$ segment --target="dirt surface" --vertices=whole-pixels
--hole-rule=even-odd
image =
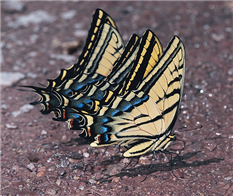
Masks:
[[[232,22],[233,2],[65,2],[38,2],[9,3],[1,2],[1,23],[2,73],[4,80],[1,89],[1,195],[201,195],[233,195],[233,75]],[[27,92],[17,91],[16,85],[28,85],[47,84],[46,79],[56,77],[60,68],[66,68],[73,64],[82,50],[90,25],[92,14],[97,7],[106,11],[114,19],[125,42],[134,32],[141,36],[145,30],[150,29],[157,35],[165,48],[170,39],[176,34],[180,37],[186,48],[186,73],[184,93],[180,114],[174,129],[178,139],[168,149],[182,149],[183,141],[187,144],[178,157],[172,154],[173,160],[170,164],[171,154],[157,153],[156,158],[146,180],[142,182],[145,178],[151,163],[152,155],[141,157],[137,164],[136,159],[125,169],[130,160],[122,157],[121,153],[116,154],[113,160],[109,160],[118,151],[117,147],[108,148],[106,153],[104,148],[91,148],[85,141],[78,139],[79,131],[72,131],[68,129],[66,123],[60,123],[52,120],[52,115],[43,115],[39,112],[40,106],[32,107],[27,104],[38,99],[37,95]],[[70,49],[73,43],[78,50]]]

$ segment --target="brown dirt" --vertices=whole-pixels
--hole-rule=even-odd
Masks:
[[[233,65],[232,21],[233,7],[232,2],[64,2],[23,2],[26,9],[13,12],[3,6],[1,14],[2,18],[2,72],[19,72],[25,74],[24,78],[9,86],[1,86],[1,195],[233,195],[233,90]],[[141,157],[138,164],[131,168],[123,169],[129,161],[118,153],[113,161],[108,160],[117,152],[118,148],[109,148],[101,158],[104,148],[93,149],[84,141],[77,139],[79,132],[68,130],[66,124],[56,122],[51,119],[52,115],[43,116],[38,112],[39,106],[15,116],[13,111],[19,111],[21,107],[38,98],[32,93],[17,91],[16,85],[34,85],[38,82],[46,85],[46,79],[56,77],[59,69],[68,67],[74,62],[68,59],[69,63],[55,58],[51,54],[61,54],[64,49],[62,43],[76,41],[79,46],[78,51],[69,56],[78,57],[85,40],[85,33],[89,27],[92,14],[96,8],[102,8],[114,18],[125,41],[127,41],[132,33],[142,34],[146,29],[151,29],[160,39],[164,47],[174,34],[178,35],[185,44],[187,56],[185,86],[181,112],[177,121],[174,131],[179,139],[187,143],[179,158],[174,156],[173,165],[169,164],[170,155],[158,153],[147,179],[143,182],[151,162],[152,155]],[[30,24],[26,27],[18,26],[10,27],[9,23],[17,20],[20,16],[28,14],[41,9],[57,19],[53,22],[44,22],[36,24]],[[75,15],[70,19],[64,19],[60,14],[70,10],[76,10]],[[177,141],[168,149],[181,148],[183,142]],[[195,129],[201,125],[202,129]]]

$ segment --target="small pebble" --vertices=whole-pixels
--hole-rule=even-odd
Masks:
[[[10,124],[6,124],[5,126],[9,129],[16,129],[18,127],[16,125]]]
[[[72,19],[76,14],[76,10],[71,10],[64,12],[61,14],[61,18],[65,20]]]
[[[3,5],[3,9],[4,11],[9,13],[22,12],[26,9],[26,7],[24,3],[19,1],[15,1],[9,0],[11,1],[4,1]]]
[[[96,180],[92,179],[89,179],[89,183],[94,184],[96,183]]]
[[[72,63],[76,61],[76,57],[70,55],[62,54],[52,54],[51,53],[50,58],[58,60],[63,60],[63,61],[68,63]]]
[[[112,180],[112,182],[118,183],[120,181],[120,177],[113,177]]]
[[[74,176],[73,179],[75,180],[77,180],[81,177],[78,176]]]
[[[74,32],[74,36],[79,37],[86,37],[88,32],[84,30],[77,30]]]
[[[17,17],[15,21],[11,22],[8,23],[8,26],[15,29],[19,27],[27,27],[31,24],[38,24],[43,22],[50,23],[54,22],[56,19],[56,18],[45,11],[41,10],[37,10],[37,11],[29,13],[28,15],[24,15]]]
[[[39,177],[43,176],[45,172],[46,171],[41,171],[39,172],[38,172],[36,176]]]
[[[57,172],[59,176],[62,176],[66,173],[64,168],[61,167],[57,169]]]
[[[59,187],[61,183],[61,179],[58,179],[56,182],[56,183]]]
[[[86,159],[87,158],[90,156],[89,153],[85,152],[84,151],[83,155]]]
[[[27,167],[30,171],[35,172],[37,170],[34,164],[33,163],[29,163],[27,166]]]
[[[80,185],[79,188],[80,190],[84,190],[85,187],[82,185]]]
[[[47,131],[43,130],[41,131],[41,135],[46,135],[47,133]]]
[[[25,78],[25,74],[18,72],[1,72],[0,75],[1,81],[1,85],[5,86],[9,86],[13,85],[13,84],[21,79]]]

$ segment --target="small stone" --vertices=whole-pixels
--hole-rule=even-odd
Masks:
[[[55,165],[52,165],[46,170],[50,172],[52,171],[55,171],[56,170],[56,166]]]
[[[81,177],[78,176],[74,176],[73,179],[75,180],[77,180]]]
[[[39,172],[38,172],[36,176],[39,177],[43,176],[45,172],[46,171],[41,171]]]
[[[61,179],[58,179],[56,182],[56,183],[59,187],[61,183]]]
[[[37,74],[36,74],[29,72],[28,74],[27,72],[27,77],[36,78],[37,78]]]
[[[78,163],[80,161],[75,159],[69,158],[68,161],[69,159],[70,163],[75,164],[73,163]]]
[[[84,190],[86,186],[87,185],[83,182],[81,182],[79,186],[80,191],[81,190]]]
[[[76,61],[76,57],[69,55],[62,54],[64,55],[58,54],[52,54],[51,53],[50,58],[58,60],[63,60],[63,61],[68,63],[72,63]]]
[[[208,144],[204,147],[206,148],[210,151],[213,151],[216,147],[216,143],[212,142],[208,142]]]
[[[76,160],[81,159],[83,158],[83,157],[81,153],[77,152],[73,152],[70,156],[70,158],[74,159],[78,159]]]
[[[87,158],[90,156],[89,153],[85,152],[84,151],[83,155],[86,159]]]
[[[38,10],[36,11],[31,13],[27,15],[22,15],[24,16],[17,17],[16,21],[12,22],[11,22],[7,25],[12,28],[24,27],[28,27],[31,24],[38,24],[43,22],[50,23],[54,22],[55,21],[55,17],[50,15],[50,14],[42,10]]]
[[[112,180],[112,182],[114,182],[118,183],[120,181],[120,177],[113,177]]]
[[[19,166],[18,165],[14,165],[12,168],[12,170],[16,171],[16,173],[19,169]]]
[[[139,162],[139,164],[146,165],[150,164],[152,162],[146,157],[140,157]]]
[[[129,158],[124,158],[124,160],[123,158],[121,162],[127,164],[131,161],[130,160]]]
[[[30,122],[26,125],[29,126],[33,126],[33,124],[34,123]]]
[[[74,32],[74,36],[79,37],[86,37],[88,32],[84,30],[77,30]]]
[[[72,167],[74,169],[83,169],[84,167],[84,166],[83,162],[80,162],[79,160],[79,162],[71,164],[70,167]]]
[[[89,183],[94,184],[96,183],[96,180],[92,179],[89,179]]]
[[[76,15],[76,10],[71,10],[64,12],[60,15],[62,19],[66,20],[71,19]]]
[[[10,124],[6,124],[5,126],[9,129],[16,129],[18,127],[16,125]]]
[[[1,109],[8,109],[7,105],[5,104],[1,104]]]
[[[14,111],[11,113],[14,118],[21,114],[21,112],[19,111]]]
[[[49,185],[46,189],[45,193],[49,195],[56,195],[60,188],[55,185]]]
[[[64,168],[61,167],[57,169],[57,172],[59,176],[62,176],[66,174],[64,173],[66,173]]]
[[[1,81],[1,85],[6,86],[10,86],[14,84],[16,82],[26,77],[25,76],[23,73],[17,72],[1,72],[0,75]]]
[[[43,130],[41,131],[41,135],[46,135],[47,133],[47,131]]]
[[[33,163],[29,163],[27,166],[27,167],[30,171],[35,172],[37,170],[34,164]]]
[[[224,40],[224,35],[218,35],[214,33],[212,34],[211,35],[212,39],[218,42],[222,40],[223,38]]]
[[[12,114],[13,117],[16,117],[22,113],[26,113],[30,111],[30,110],[34,108],[35,107],[29,104],[24,104],[26,105],[21,106],[18,111],[13,111]]]
[[[29,104],[26,104],[24,105],[21,107],[20,106],[20,111],[23,113],[27,113],[28,112],[35,107]]]
[[[63,54],[72,54],[77,51],[78,48],[82,46],[82,42],[78,40],[76,40],[69,42],[65,42],[61,44],[62,50],[63,50]]]
[[[46,167],[44,166],[42,166],[38,168],[38,172],[42,171],[46,171]]]
[[[120,172],[123,167],[122,165],[118,165],[114,164],[116,165],[110,165],[109,168],[103,173],[110,175],[111,176],[115,175],[119,173],[119,170]]]
[[[3,5],[3,9],[4,11],[9,13],[22,12],[26,9],[26,7],[24,3],[19,1],[4,1]]]

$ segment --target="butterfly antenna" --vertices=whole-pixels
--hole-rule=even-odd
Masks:
[[[38,82],[37,84],[42,85],[40,86],[46,87],[46,86]]]
[[[186,145],[186,142],[182,140],[177,139],[175,140],[183,142],[183,146],[181,150],[180,149],[178,154],[180,154],[184,149]]]
[[[200,126],[193,128],[187,129],[184,131],[191,131],[201,129],[204,127],[201,125]]]

